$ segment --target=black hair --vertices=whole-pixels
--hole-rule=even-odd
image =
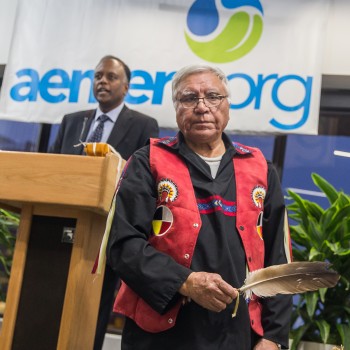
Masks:
[[[118,61],[122,66],[124,70],[127,80],[128,83],[130,83],[131,76],[131,72],[130,69],[125,62],[124,62],[120,59],[115,56],[111,55],[107,55],[103,57],[102,57],[99,63],[99,64],[103,61],[108,59],[112,59]]]

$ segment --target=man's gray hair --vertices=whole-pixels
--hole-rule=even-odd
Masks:
[[[186,66],[182,68],[173,76],[172,83],[172,98],[174,103],[176,102],[179,86],[182,81],[189,76],[193,74],[210,72],[216,75],[222,82],[228,96],[230,96],[229,86],[228,85],[228,81],[225,75],[222,70],[216,67],[211,66],[204,64],[197,64]]]

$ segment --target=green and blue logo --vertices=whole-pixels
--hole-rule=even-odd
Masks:
[[[259,0],[196,0],[189,9],[187,17],[187,29],[185,33],[186,40],[189,46],[194,53],[201,58],[207,61],[215,63],[225,63],[234,61],[244,56],[254,48],[260,39],[263,29],[263,9]],[[226,9],[232,10],[232,14],[228,19],[226,24],[222,23],[225,19],[223,14],[227,12]],[[222,9],[219,16],[219,11],[215,3],[220,1]]]

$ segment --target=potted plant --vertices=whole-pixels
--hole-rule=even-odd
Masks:
[[[5,304],[8,281],[12,264],[12,259],[14,250],[15,240],[15,233],[19,223],[19,216],[9,211],[0,208],[0,314],[3,314]]]
[[[341,191],[337,191],[334,187],[318,174],[312,173],[312,179],[314,183],[325,195],[330,203],[326,209],[311,201],[304,199],[295,192],[288,190],[290,204],[287,205],[289,216],[292,222],[290,226],[294,261],[327,261],[341,276],[339,281],[335,287],[301,294],[294,297],[294,301],[292,318],[291,337],[292,341],[291,350],[296,350],[301,341],[308,341],[321,343],[336,344],[340,349],[342,345],[345,350],[350,350],[350,249],[350,196]]]

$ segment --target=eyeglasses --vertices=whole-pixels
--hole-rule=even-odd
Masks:
[[[219,95],[210,95],[208,96],[203,97],[189,96],[183,97],[178,100],[184,108],[196,108],[201,100],[205,105],[206,107],[210,108],[214,107],[218,107],[224,99],[228,97],[229,96]]]

